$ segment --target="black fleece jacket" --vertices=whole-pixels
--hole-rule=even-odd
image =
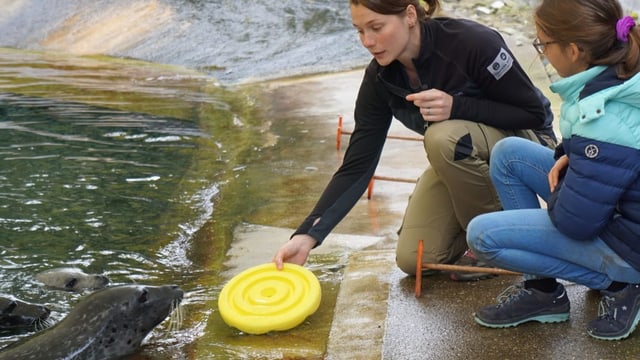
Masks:
[[[534,85],[516,60],[499,33],[485,26],[469,20],[446,18],[434,18],[421,23],[421,39],[422,45],[419,56],[414,61],[421,84],[419,88],[411,88],[404,68],[397,60],[386,66],[380,66],[374,59],[367,67],[357,97],[354,116],[355,126],[342,164],[330,181],[313,210],[294,234],[308,234],[318,241],[317,246],[348,213],[365,191],[378,163],[392,119],[396,118],[408,128],[422,135],[428,126],[414,104],[405,100],[406,95],[431,88],[446,92],[453,97],[451,119],[461,119],[473,121],[508,130],[531,129],[553,136],[552,122],[553,118],[549,102]],[[312,225],[319,218],[319,223]]]

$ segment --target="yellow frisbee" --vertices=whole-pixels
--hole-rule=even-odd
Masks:
[[[318,280],[312,272],[301,266],[293,264],[285,263],[283,270],[277,270],[275,263],[268,263],[247,269],[236,275],[223,287],[218,300],[219,311],[226,324],[249,334],[262,334],[272,331],[288,330],[297,326],[318,309],[321,298],[321,288]]]

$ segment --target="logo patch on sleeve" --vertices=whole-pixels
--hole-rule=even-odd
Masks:
[[[511,69],[514,60],[510,54],[503,48],[501,48],[498,54],[491,64],[486,69],[494,76],[496,80],[498,80]]]

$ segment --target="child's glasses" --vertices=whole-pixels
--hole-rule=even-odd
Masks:
[[[537,38],[535,38],[532,43],[533,46],[539,54],[543,55],[546,49],[546,46],[550,44],[556,43],[559,41],[552,41],[542,42]]]

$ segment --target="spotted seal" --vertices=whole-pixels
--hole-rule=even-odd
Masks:
[[[56,324],[31,336],[17,341],[0,350],[0,360],[18,359],[41,360],[69,359],[80,360],[103,360],[114,359],[134,353],[151,330],[169,316],[182,300],[184,292],[176,285],[155,286],[135,285],[121,285],[98,290],[80,299],[66,317]]]
[[[44,305],[29,302],[21,300],[11,295],[0,294],[0,330],[5,331],[35,331],[43,328],[47,326],[46,322],[51,312],[49,308]]]
[[[35,275],[35,279],[50,288],[69,291],[81,291],[87,289],[100,289],[106,287],[110,281],[108,277],[100,274],[88,274],[77,268],[68,267],[66,268],[57,268],[44,271]]]

